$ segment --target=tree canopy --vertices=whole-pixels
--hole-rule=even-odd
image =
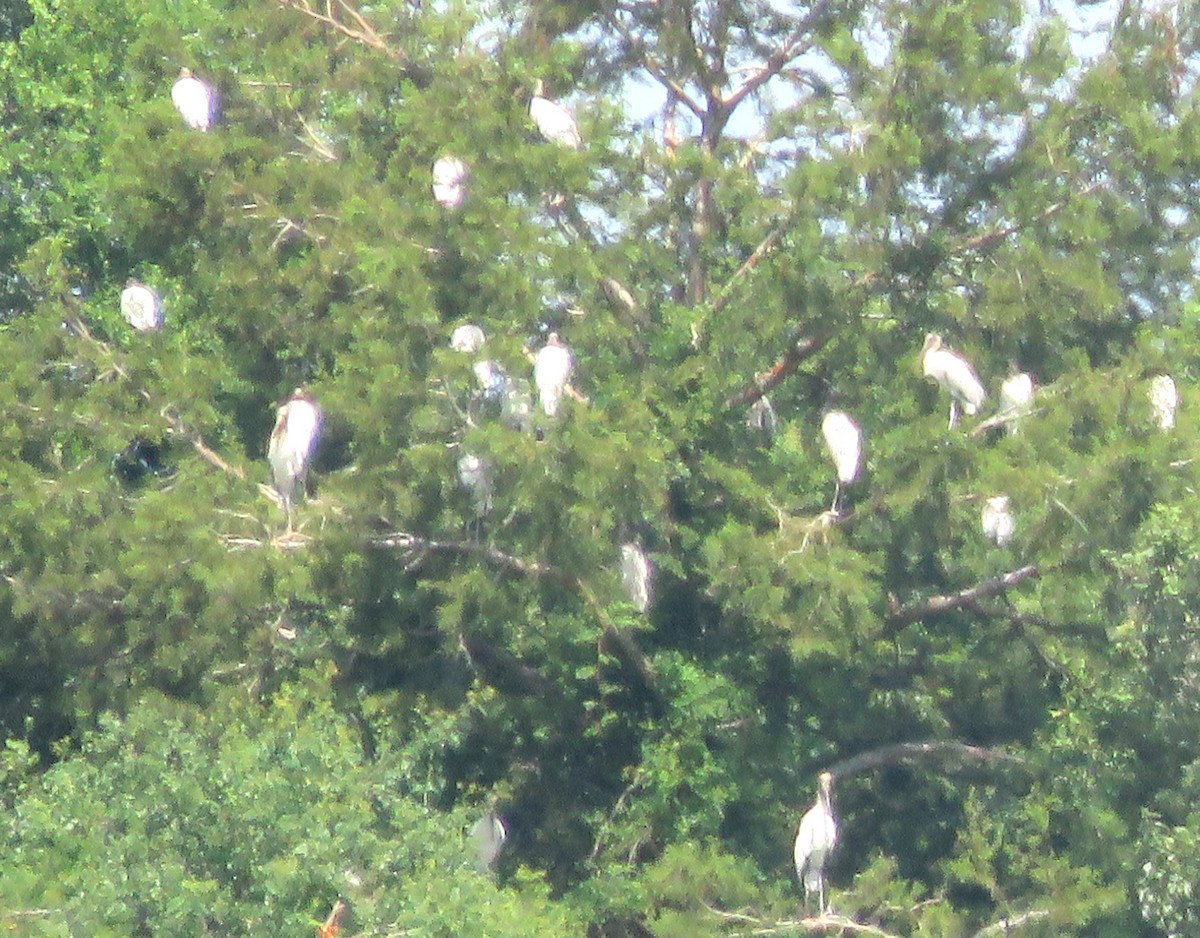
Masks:
[[[660,936],[797,933],[904,935],[1189,935],[1200,917],[1196,601],[1200,597],[1195,252],[1200,223],[1199,39],[1191,4],[857,0],[410,2],[31,0],[0,14],[0,388],[9,416],[0,435],[0,924],[19,935],[372,934]],[[299,387],[324,417],[306,488],[289,526],[265,457],[277,409]],[[832,913],[804,905],[790,844],[822,770],[831,772],[840,839],[826,869]],[[969,361],[988,394],[979,412],[947,428],[948,393],[923,376],[919,353],[929,332]],[[862,428],[866,466],[837,496],[821,418],[836,407]],[[575,361],[557,413],[542,408],[532,361],[557,333]],[[217,91],[218,120],[207,132],[186,125],[170,96],[181,67]],[[575,111],[581,147],[539,135],[528,108],[536,90]],[[162,298],[162,328],[137,332],[123,318],[119,295],[132,277]],[[477,871],[468,831],[493,810],[508,833],[493,873]],[[434,200],[431,167],[446,156],[467,168],[461,205]],[[1003,544],[984,536],[980,512],[1006,495],[1015,533]],[[1022,371],[1037,385],[1027,409],[1003,409],[1000,383]],[[1151,394],[1159,375],[1172,375],[1181,406],[1164,417]],[[643,553],[652,575],[644,595],[625,582]],[[480,328],[480,349],[452,348],[455,328]]]

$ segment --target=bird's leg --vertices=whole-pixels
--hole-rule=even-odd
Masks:
[[[950,416],[948,426],[948,430],[952,430],[955,426],[958,418],[958,408],[957,401],[952,397],[950,408]]]
[[[841,484],[839,478],[835,483],[835,492],[830,511],[836,516],[838,513],[838,504],[840,496],[840,492]]]

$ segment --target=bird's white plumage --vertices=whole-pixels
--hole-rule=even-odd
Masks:
[[[469,354],[478,351],[486,341],[486,337],[483,331],[477,324],[463,324],[453,330],[450,342],[451,348],[457,352]]]
[[[549,417],[557,414],[562,395],[568,384],[574,365],[572,354],[557,333],[551,333],[545,346],[539,350],[535,358],[534,369],[534,378],[543,412]]]
[[[953,428],[957,420],[959,404],[968,415],[974,415],[986,399],[985,389],[967,360],[957,353],[943,347],[941,335],[930,333],[926,337],[921,356],[921,362],[924,376],[935,381],[951,395],[951,402],[949,427]]]
[[[822,422],[822,433],[827,449],[834,464],[839,483],[849,484],[855,481],[861,468],[862,450],[862,433],[856,422],[844,411],[834,410],[826,413]]]
[[[500,371],[502,380],[499,386],[499,392],[502,396],[500,418],[502,423],[509,429],[524,433],[533,432],[533,402],[528,383],[525,379],[507,380]]]
[[[794,859],[797,876],[803,886],[806,898],[812,891],[818,894],[821,911],[825,911],[826,906],[823,873],[824,864],[837,842],[837,825],[832,811],[831,798],[832,776],[826,772],[819,775],[818,796],[816,802],[802,817],[794,844]]]
[[[473,825],[470,834],[476,852],[476,869],[482,874],[487,874],[493,869],[507,839],[507,829],[501,817],[493,811],[489,811]]]
[[[577,150],[582,146],[582,141],[575,118],[569,109],[557,102],[543,96],[543,84],[539,80],[531,99],[529,113],[540,134],[546,139],[573,150]]]
[[[441,205],[448,208],[456,208],[461,205],[465,198],[469,168],[465,162],[455,156],[443,156],[434,163],[432,169],[432,190],[435,200]]]
[[[1034,392],[1034,384],[1032,376],[1027,373],[1021,372],[1011,376],[1002,383],[1000,391],[1000,414],[1008,417],[1007,425],[1009,434],[1017,432],[1020,418],[1031,411]]]
[[[1179,398],[1177,387],[1172,377],[1161,373],[1152,379],[1149,392],[1150,400],[1156,423],[1161,430],[1168,430],[1174,427]]]
[[[981,514],[981,525],[984,536],[994,541],[999,547],[1006,547],[1015,532],[1015,521],[1010,511],[1009,504],[1009,497],[1005,495],[998,495],[989,498],[985,501]]]
[[[640,612],[645,613],[649,607],[651,600],[652,570],[648,557],[640,545],[634,541],[620,545],[622,585],[628,597]]]
[[[777,417],[769,397],[764,394],[755,401],[747,410],[745,421],[747,427],[764,433],[772,437],[776,434],[778,423]]]
[[[274,485],[288,514],[289,528],[293,521],[296,489],[303,486],[321,424],[321,413],[315,402],[298,388],[289,400],[277,410],[277,419],[268,445],[268,459],[272,468]]]
[[[471,493],[476,515],[481,518],[490,512],[492,505],[492,487],[490,467],[485,460],[475,454],[466,453],[459,458],[457,465],[460,484]]]
[[[205,82],[195,77],[189,69],[183,67],[171,91],[172,101],[188,127],[205,132],[211,128],[216,114],[216,91]]]
[[[127,282],[120,299],[121,310],[124,317],[134,329],[141,332],[154,331],[162,326],[162,306],[160,297],[154,290],[138,280],[131,278]]]

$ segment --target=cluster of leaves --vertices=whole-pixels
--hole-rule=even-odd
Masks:
[[[844,927],[927,935],[986,934],[998,921],[1031,934],[1185,934],[1195,918],[1196,597],[1192,384],[1200,359],[1191,294],[1197,225],[1194,26],[1126,3],[1085,58],[1064,14],[1031,14],[1019,0],[824,0],[790,11],[750,0],[667,6],[654,2],[280,4],[36,1],[13,11],[0,30],[0,290],[7,422],[0,436],[0,730],[8,741],[0,793],[0,922],[38,934],[281,933],[315,925],[342,892],[362,933],[692,935],[812,925],[796,916],[788,846],[818,769],[835,768],[842,842],[829,870]],[[515,387],[546,332],[560,331],[576,353],[578,399],[525,433],[496,416],[448,335],[471,321]],[[1038,378],[1036,406],[1016,427],[945,429],[945,397],[922,380],[915,353],[930,330],[968,354],[992,394],[1014,362]],[[326,414],[311,494],[292,535],[263,487],[274,404],[303,384]],[[832,402],[854,415],[868,440],[865,475],[830,513],[833,478],[818,429]],[[574,152],[539,139],[526,109],[536,79],[577,106],[586,146]],[[188,130],[172,109],[168,89],[184,64],[221,91],[222,121],[210,134]],[[495,884],[473,872],[461,831],[493,807],[511,831]],[[656,567],[653,607],[643,616],[621,591],[619,545],[641,542]],[[117,296],[130,275],[163,295],[165,328],[134,335],[121,318]],[[430,164],[450,152],[471,166],[468,199],[454,211],[429,197]],[[1158,430],[1146,391],[1157,373],[1172,372],[1185,397],[1175,429]],[[1009,494],[1018,534],[1001,549],[978,532],[984,498]],[[455,474],[464,452],[487,464],[494,502],[483,519]],[[133,479],[121,455],[144,439],[170,469]],[[770,431],[744,418],[765,391],[780,422]],[[945,742],[923,763],[892,743]],[[663,114],[641,107],[649,85]]]

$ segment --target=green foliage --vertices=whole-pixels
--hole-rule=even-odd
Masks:
[[[1190,25],[1130,4],[1083,52],[1071,23],[1013,0],[908,3],[841,0],[792,9],[735,0],[699,6],[578,2],[336,5],[40,0],[0,13],[0,351],[8,418],[0,432],[0,802],[4,807],[0,919],[37,934],[275,933],[313,927],[346,892],[361,934],[718,934],[778,926],[802,930],[788,849],[818,770],[864,756],[836,780],[842,845],[828,866],[835,910],[898,935],[970,935],[1009,920],[1029,934],[1184,934],[1193,921],[1197,552],[1194,256],[1200,152]],[[263,460],[277,402],[302,385],[320,402],[325,420],[296,531],[287,531]],[[969,358],[990,393],[982,413],[947,431],[947,394],[923,378],[916,352],[932,330]],[[820,435],[822,411],[835,405],[855,416],[867,441],[864,473],[829,512],[835,480]],[[574,394],[552,418],[537,408],[529,357],[552,329],[575,351]],[[540,139],[526,110],[536,80],[576,108],[586,145],[575,152]],[[220,90],[222,121],[207,134],[186,129],[169,101],[181,65]],[[494,881],[471,872],[460,832],[493,808],[511,828]],[[530,426],[514,426],[481,391],[473,366],[486,357],[532,397]],[[135,335],[119,313],[121,287],[133,275],[163,296],[165,328]],[[651,608],[641,614],[621,588],[619,546],[638,541],[656,568]],[[1015,364],[1038,379],[1032,413],[989,429],[1000,383]],[[469,197],[454,211],[430,199],[430,164],[447,153],[470,165]],[[887,746],[921,738],[983,746],[989,759],[901,762]],[[1007,493],[1017,534],[1002,548],[979,534],[981,504]],[[1157,428],[1148,385],[1170,372],[1184,397],[1173,429]],[[456,475],[466,452],[485,460],[493,495],[485,515]],[[157,448],[161,464],[135,479],[121,466],[136,440]],[[477,357],[450,349],[450,331],[471,321],[488,335]],[[779,426],[747,426],[747,406],[765,389]]]

